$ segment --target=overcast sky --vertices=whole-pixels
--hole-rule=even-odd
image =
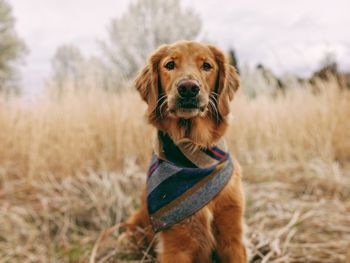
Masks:
[[[350,70],[350,0],[344,0],[253,0],[183,0],[182,4],[193,9],[199,13],[203,21],[203,30],[205,37],[223,49],[234,47],[238,54],[239,63],[254,65],[261,62],[271,68],[277,73],[291,72],[302,75],[307,75],[319,65],[320,61],[326,52],[334,52],[341,67],[346,70]],[[106,39],[106,29],[111,19],[122,14],[126,10],[131,0],[8,0],[12,6],[17,22],[16,27],[19,34],[26,42],[30,52],[26,59],[26,64],[22,67],[23,85],[30,93],[35,92],[41,89],[44,81],[50,74],[51,67],[50,61],[57,47],[66,43],[76,44],[87,55],[98,54],[97,39]]]

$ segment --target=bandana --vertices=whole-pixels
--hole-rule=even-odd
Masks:
[[[167,134],[159,131],[155,143],[154,152],[148,172],[147,185],[147,200],[149,217],[154,231],[158,232],[166,229],[190,216],[210,202],[224,187],[231,177],[233,170],[233,163],[230,156],[226,151],[226,144],[222,141],[212,148],[193,148],[193,144],[188,141],[185,141],[175,144]]]

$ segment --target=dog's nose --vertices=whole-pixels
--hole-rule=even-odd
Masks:
[[[200,85],[198,81],[197,80],[189,79],[185,79],[178,82],[178,93],[179,93],[181,97],[188,98],[192,98],[198,95],[200,89]]]

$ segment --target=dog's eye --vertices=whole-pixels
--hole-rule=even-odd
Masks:
[[[213,67],[209,64],[210,63],[204,62],[202,66],[203,70],[208,71]]]
[[[175,67],[175,62],[173,61],[171,61],[165,64],[165,68],[168,70],[173,70]]]

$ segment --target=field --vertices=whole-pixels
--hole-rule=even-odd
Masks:
[[[138,206],[138,196],[145,180],[145,174],[151,151],[152,129],[143,118],[145,106],[134,91],[112,94],[92,89],[88,91],[65,92],[60,99],[46,94],[32,102],[24,102],[19,98],[0,100],[0,262],[90,262],[154,262],[154,256],[148,248],[138,249],[125,242],[116,229],[111,228],[126,218]],[[275,96],[261,95],[251,100],[241,92],[237,94],[232,106],[231,125],[226,137],[232,152],[243,166],[245,191],[247,196],[246,223],[246,237],[251,262],[344,262],[350,247],[350,92],[338,88],[335,82],[319,82],[316,89],[296,88]],[[98,249],[92,254],[93,246]]]

